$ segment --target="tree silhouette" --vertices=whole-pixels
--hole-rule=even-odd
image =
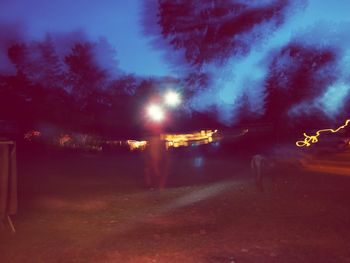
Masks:
[[[328,66],[332,66],[335,59],[335,55],[331,50],[323,49],[310,49],[300,46],[291,44],[280,51],[273,60],[270,66],[270,72],[269,77],[266,83],[266,87],[268,91],[265,118],[269,121],[274,122],[278,127],[278,129],[288,129],[290,121],[293,117],[290,116],[290,110],[295,106],[301,103],[310,102],[325,90],[327,86],[337,78],[335,70],[326,75],[321,73]],[[293,125],[305,126],[306,122],[310,127],[315,123],[319,123],[324,120],[324,114],[310,105],[309,112],[314,111],[314,118],[310,119],[309,114],[298,116],[297,120],[293,120]]]
[[[48,88],[64,88],[64,82],[65,74],[62,61],[56,52],[54,44],[51,35],[47,34],[45,39],[41,42],[37,43],[37,48],[39,51],[41,56],[38,62],[40,66],[40,71],[42,74],[41,84]]]
[[[78,43],[73,46],[70,53],[63,59],[69,68],[68,74],[68,84],[71,88],[73,93],[77,96],[83,98],[83,99],[90,95],[93,90],[99,89],[103,88],[105,77],[106,79],[106,72],[98,66],[94,59],[93,52],[93,44],[87,42],[83,43]]]
[[[236,38],[241,34],[248,33],[257,25],[266,22],[278,24],[282,21],[283,16],[281,11],[287,6],[287,1],[283,0],[279,0],[267,5],[262,5],[258,6],[240,1],[212,0],[196,0],[192,1],[182,0],[175,1],[169,0],[159,0],[158,11],[159,18],[158,23],[161,28],[161,35],[176,49],[183,49],[185,52],[185,57],[188,62],[199,66],[206,62],[215,61],[224,61],[233,53],[243,53],[248,51],[251,45],[251,42],[245,42],[240,38]],[[262,34],[255,38],[263,38]]]

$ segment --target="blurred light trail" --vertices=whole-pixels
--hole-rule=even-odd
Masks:
[[[165,116],[164,111],[160,105],[154,104],[152,104],[148,106],[147,111],[148,115],[153,121],[160,122],[164,119]]]
[[[72,137],[70,135],[66,134],[65,135],[61,135],[59,139],[59,144],[62,146],[71,141],[72,139]]]
[[[205,186],[196,186],[190,189],[191,190],[186,190],[178,196],[176,196],[164,204],[158,203],[150,209],[145,210],[141,209],[135,210],[136,212],[132,215],[131,220],[128,220],[125,224],[120,227],[116,228],[116,233],[124,233],[132,230],[133,229],[138,229],[142,225],[148,224],[158,217],[177,210],[188,207],[193,205],[213,198],[228,191],[231,191],[242,187],[245,185],[243,183],[236,180],[229,180],[212,184]]]
[[[107,149],[111,150],[115,147],[127,147],[130,151],[139,150],[144,151],[149,144],[148,140],[135,140],[131,139],[127,140],[106,140],[93,135],[83,134],[79,134],[75,136],[67,134],[60,134],[58,137],[54,136],[53,145],[77,150],[92,151],[102,151],[104,146]],[[221,135],[217,135],[218,130],[203,130],[184,134],[161,134],[160,138],[164,143],[167,149],[173,147],[175,148],[183,146],[196,146],[216,142],[222,139]],[[31,130],[24,135],[25,140],[32,141],[36,137],[42,137],[42,142],[49,143],[49,140],[44,140],[42,132]]]
[[[25,132],[24,139],[30,141],[33,139],[33,138],[41,136],[41,132],[40,131],[32,130],[30,132],[29,130],[26,134]]]
[[[303,133],[304,137],[305,137],[303,141],[298,141],[296,142],[296,146],[301,147],[306,146],[308,147],[312,144],[310,143],[314,143],[318,142],[318,138],[322,132],[328,132],[335,133],[349,125],[350,119],[347,119],[344,125],[341,126],[336,129],[326,129],[318,130],[315,135],[312,135],[310,136],[305,133]]]
[[[197,132],[185,134],[163,134],[162,136],[163,138],[166,142],[166,147],[168,148],[172,147],[176,148],[182,146],[196,145],[207,144],[213,142],[213,135],[217,133],[217,130],[202,130],[199,132]]]
[[[161,134],[161,140],[165,141],[165,145],[167,149],[172,147],[176,148],[182,146],[201,145],[210,143],[214,141],[213,136],[218,130],[211,131],[213,130],[200,130],[202,131],[192,133],[184,134]],[[126,143],[131,151],[135,150],[139,150],[143,151],[148,145],[148,141],[142,140],[143,141],[131,140],[127,140]]]
[[[164,213],[167,212],[175,210],[180,208],[189,206],[198,203],[207,199],[212,198],[230,189],[234,186],[237,186],[241,184],[235,180],[236,181],[230,180],[229,181],[225,181],[217,183],[212,184],[204,187],[200,187],[194,191],[188,193],[171,201],[170,203],[164,206],[163,207],[161,211]]]
[[[131,140],[127,140],[127,145],[128,145],[130,150],[132,151],[137,149],[144,150],[146,148],[147,142],[148,141],[141,141]]]
[[[303,161],[302,164],[303,169],[310,171],[319,173],[323,173],[335,175],[350,176],[350,167],[348,161],[348,153],[344,153],[340,154],[338,153],[335,155],[328,155],[324,158],[307,158],[307,160]]]
[[[165,97],[165,104],[171,107],[176,107],[181,103],[181,99],[180,94],[174,91],[169,91],[165,94],[164,99]]]

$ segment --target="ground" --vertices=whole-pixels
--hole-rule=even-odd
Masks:
[[[232,155],[203,157],[200,162],[189,155],[182,157],[178,155],[173,157],[167,189],[161,191],[144,189],[142,176],[143,166],[141,155],[136,153],[110,154],[53,153],[44,155],[36,153],[31,155],[19,153],[19,212],[13,219],[17,232],[13,235],[7,228],[0,230],[0,262],[5,263],[98,262],[189,262],[233,262],[237,263],[250,262],[350,262],[350,207],[350,178],[344,173],[336,173],[320,168],[320,159],[301,166],[285,163],[270,171],[264,183],[264,192],[257,188],[249,171],[249,160]],[[341,157],[345,160],[348,154],[344,152]]]

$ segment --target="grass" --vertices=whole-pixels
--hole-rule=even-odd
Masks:
[[[248,160],[239,160],[233,156],[224,158],[206,157],[201,168],[195,168],[190,157],[174,156],[169,180],[169,187],[160,192],[143,189],[143,167],[141,155],[108,155],[54,154],[50,156],[19,156],[19,213],[13,218],[17,231],[15,235],[6,230],[0,231],[0,262],[12,263],[23,262],[85,262],[265,262],[350,262],[350,214],[349,201],[350,177],[308,171],[283,165],[271,173],[274,179],[267,178],[264,192],[258,191],[249,172]]]

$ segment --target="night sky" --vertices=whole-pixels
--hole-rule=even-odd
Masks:
[[[135,73],[141,75],[153,75],[158,76],[170,74],[166,63],[162,57],[162,52],[151,47],[149,43],[149,38],[144,36],[142,27],[140,21],[141,6],[142,0],[130,0],[126,1],[120,0],[79,0],[75,1],[67,0],[54,1],[42,0],[2,0],[0,3],[0,23],[14,23],[19,24],[23,27],[26,34],[35,39],[41,39],[46,32],[71,32],[77,30],[83,31],[94,40],[104,36],[117,50],[117,59],[122,70],[124,70],[129,73]]]
[[[231,125],[238,121],[243,108],[255,116],[262,116],[269,113],[268,104],[276,106],[269,111],[285,111],[285,115],[290,119],[299,119],[304,116],[323,115],[331,121],[341,115],[349,101],[350,81],[348,70],[350,66],[350,18],[348,14],[350,2],[346,0],[305,0],[287,1],[281,0],[247,1],[240,0],[223,2],[217,1],[202,2],[195,0],[189,4],[185,1],[174,2],[168,1],[159,1],[165,5],[178,5],[174,15],[166,6],[160,16],[155,16],[161,12],[157,1],[134,0],[130,1],[95,0],[87,1],[1,0],[0,5],[0,25],[5,26],[13,38],[17,33],[31,40],[44,39],[45,33],[60,34],[68,34],[73,39],[88,39],[92,41],[101,41],[101,37],[115,49],[116,55],[106,61],[96,52],[97,60],[109,67],[116,66],[121,72],[134,73],[139,76],[163,76],[170,75],[187,80],[191,74],[204,75],[209,80],[204,83],[196,84],[185,82],[182,88],[192,90],[192,97],[186,101],[189,108],[206,113],[210,109],[215,109],[221,122]],[[230,13],[230,23],[225,22],[226,17],[222,14],[216,17],[215,23],[210,22],[215,15],[213,3],[234,7],[241,6],[240,11]],[[284,109],[278,108],[278,96],[284,97],[290,91],[294,100],[284,104]],[[3,61],[0,65],[0,70],[4,72],[9,65],[4,52],[0,52]],[[211,17],[201,18],[199,10],[212,12]],[[7,33],[0,40],[0,49],[4,50],[4,45]],[[189,32],[181,32],[188,24],[194,27]],[[189,10],[184,12],[180,9],[187,5]],[[65,45],[57,45],[58,49]]]

